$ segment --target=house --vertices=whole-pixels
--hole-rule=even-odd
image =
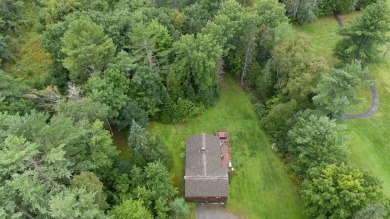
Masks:
[[[203,133],[187,137],[186,142],[186,148],[185,177],[184,175],[185,183],[185,199],[189,202],[199,202],[203,203],[207,202],[226,203],[228,198],[229,188],[229,180],[228,169],[224,165],[223,160],[226,155],[222,155],[222,148],[223,144],[218,136]]]

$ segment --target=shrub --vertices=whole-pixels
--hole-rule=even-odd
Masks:
[[[179,98],[176,102],[172,101],[169,101],[165,106],[162,111],[160,115],[160,118],[161,122],[166,123],[180,123],[188,121],[191,118],[196,115],[200,114],[203,110],[203,106],[198,107],[192,102],[190,100]]]

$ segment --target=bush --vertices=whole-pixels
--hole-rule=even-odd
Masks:
[[[265,106],[263,105],[265,104],[260,103],[256,103],[255,105],[255,109],[257,116],[261,119],[267,115],[267,110]]]
[[[191,118],[196,115],[200,114],[203,110],[203,106],[198,107],[192,102],[190,100],[184,99],[179,98],[176,102],[172,101],[169,101],[165,106],[161,112],[160,117],[160,121],[164,123],[180,123],[188,121]]]
[[[340,12],[345,13],[353,11],[355,9],[354,6],[354,1],[350,0],[324,0],[323,2],[322,0],[318,7],[318,14],[320,17],[330,15],[334,13],[335,12]]]

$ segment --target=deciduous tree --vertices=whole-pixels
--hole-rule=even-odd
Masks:
[[[142,202],[135,200],[130,199],[124,201],[119,205],[114,206],[112,210],[111,209],[111,214],[116,217],[114,218],[123,219],[131,218],[138,219],[151,219],[153,218],[150,212],[144,207]]]
[[[382,203],[386,206],[388,206],[388,200],[385,199],[382,188],[382,183],[375,177],[368,173],[344,164],[337,165],[331,164],[333,165],[322,166],[313,168],[308,171],[308,176],[303,183],[302,186],[301,192],[306,211],[310,217],[317,218],[341,218],[339,219],[349,218],[355,213],[370,203]]]

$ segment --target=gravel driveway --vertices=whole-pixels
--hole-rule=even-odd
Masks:
[[[227,211],[227,209],[221,205],[215,204],[197,204],[196,209],[196,219],[239,219],[239,217],[238,217],[232,213]]]

